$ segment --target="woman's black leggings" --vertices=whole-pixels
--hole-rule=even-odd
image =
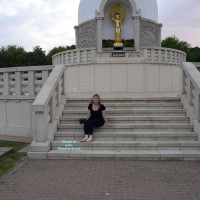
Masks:
[[[90,120],[85,120],[84,125],[84,129],[85,135],[93,135],[93,128],[95,127],[99,127],[104,125],[104,120],[98,119],[88,119]]]

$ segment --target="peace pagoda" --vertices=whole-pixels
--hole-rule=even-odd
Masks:
[[[137,160],[200,160],[200,77],[199,72],[193,64],[186,62],[186,54],[181,51],[161,47],[161,34],[162,24],[158,22],[158,6],[156,0],[81,0],[79,5],[78,22],[75,27],[76,49],[55,54],[52,58],[52,66],[43,66],[0,69],[0,134],[16,136],[24,136],[33,137],[30,150],[27,155],[31,159],[106,158],[131,158]],[[81,142],[84,133],[78,119],[86,117],[90,100],[94,93],[100,94],[102,101],[106,106],[107,116],[112,127],[104,126],[94,130],[94,142]]]
[[[142,0],[81,0],[79,5],[78,24],[75,28],[76,42],[76,50],[71,52],[65,52],[57,54],[53,58],[53,64],[71,64],[67,68],[66,73],[68,78],[66,90],[70,96],[87,96],[93,93],[99,93],[106,97],[111,96],[116,97],[131,96],[135,93],[155,95],[160,93],[174,95],[180,94],[181,88],[181,72],[180,63],[186,59],[185,53],[161,48],[161,32],[162,24],[158,23],[158,8],[156,0],[150,0],[146,1]]]

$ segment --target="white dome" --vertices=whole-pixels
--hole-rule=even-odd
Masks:
[[[84,22],[95,18],[96,9],[98,11],[99,11],[101,2],[103,0],[80,0],[78,18],[78,24],[80,24]],[[158,9],[157,0],[129,0],[131,1],[135,1],[137,8],[137,10],[141,9],[141,16],[145,18],[150,19],[154,21],[158,22]]]

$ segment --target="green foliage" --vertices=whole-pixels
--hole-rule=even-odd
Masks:
[[[0,68],[14,67],[25,66],[32,66],[47,65],[52,64],[52,56],[55,54],[63,51],[75,49],[77,47],[74,45],[64,47],[60,46],[61,47],[55,47],[51,50],[50,50],[48,54],[46,56],[46,52],[39,46],[35,46],[31,52],[26,52],[23,47],[20,47],[16,45],[8,45],[10,46],[0,48]]]
[[[181,41],[175,36],[170,36],[172,37],[168,37],[162,41],[161,46],[163,47],[175,49],[180,50],[186,53],[187,55],[187,61],[192,62],[200,62],[200,48],[198,47],[192,48],[190,44],[185,41]]]
[[[24,48],[14,45],[10,45],[6,47],[1,47],[0,50],[0,59],[1,57],[0,63],[1,67],[9,67],[13,66],[11,67],[21,66],[23,64],[25,57],[25,53],[26,53],[24,49]]]
[[[6,155],[0,157],[0,177],[7,172],[12,169],[12,168],[26,159],[26,155],[25,155],[22,153],[17,152],[28,144],[15,142],[0,141],[0,147],[13,147],[14,151],[13,153]]]
[[[110,39],[106,40],[104,39],[102,42],[103,49],[104,48],[113,47],[114,42],[115,41]],[[124,45],[124,47],[133,47],[134,45],[134,39],[130,39],[126,40],[122,40],[122,42]]]
[[[26,52],[24,48],[16,45],[9,45],[5,47],[4,46],[0,47],[0,68],[7,67],[31,66],[46,65],[51,65],[52,63],[52,56],[63,51],[72,50],[76,48],[76,46],[75,45],[67,46],[63,46],[55,47],[52,49],[46,54],[46,52],[39,46],[34,47],[32,51],[28,52]],[[192,48],[190,44],[185,41],[180,41],[176,36],[172,36],[165,39],[161,42],[162,47],[171,48],[183,51],[187,54],[187,61],[192,62],[200,62],[200,48],[196,47]],[[104,48],[109,47],[113,47],[114,40],[103,40],[102,42]],[[123,40],[124,47],[133,47],[134,45],[134,40],[132,39],[130,40]]]
[[[193,47],[195,48],[190,48],[188,54],[188,61],[193,62],[200,62],[200,48],[198,47]]]
[[[52,56],[63,51],[72,50],[76,48],[76,46],[74,45],[70,45],[72,46],[64,46],[54,47],[52,50],[51,49],[47,55],[47,62],[48,64],[52,64]]]
[[[173,37],[168,37],[162,41],[161,45],[162,47],[171,48],[183,51],[187,53],[188,49],[191,48],[190,44],[188,44],[188,43],[184,41],[180,41],[176,36],[171,36]]]

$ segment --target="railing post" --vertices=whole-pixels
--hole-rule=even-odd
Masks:
[[[62,89],[61,95],[64,95],[65,93],[65,79],[64,81],[65,77],[65,72],[64,72],[61,78],[62,83],[61,86],[61,91]]]
[[[50,109],[50,114],[49,112],[50,116],[50,123],[52,123],[54,119],[55,115],[56,100],[56,93],[55,95],[56,91],[53,91],[53,93],[51,99],[49,103]]]
[[[197,119],[199,123],[200,121],[200,95],[198,93],[197,98]]]
[[[22,94],[21,87],[21,72],[16,72],[15,75],[15,91],[17,96],[20,96]]]
[[[184,70],[182,68],[182,94],[186,94],[186,80],[185,82],[186,78],[186,75]]]
[[[193,92],[192,94],[193,90],[193,86],[191,81],[190,78],[188,83],[189,85],[188,90],[189,88],[188,95],[188,102],[191,107],[193,104],[192,99],[193,101]]]
[[[10,94],[10,93],[9,89],[10,91],[9,84],[9,75],[7,72],[3,74],[3,78],[4,90],[4,94],[5,96]]]
[[[34,96],[35,94],[35,84],[34,71],[29,71],[28,74],[28,92],[30,96]]]
[[[42,71],[42,83],[43,85],[46,81],[48,77],[49,76],[48,71]]]
[[[45,112],[37,112],[39,111],[35,112],[35,130],[36,136],[35,134],[36,139],[36,142],[45,142],[48,134],[48,122],[47,115],[45,115]]]
[[[151,61],[155,61],[155,50],[153,49],[151,49]]]

